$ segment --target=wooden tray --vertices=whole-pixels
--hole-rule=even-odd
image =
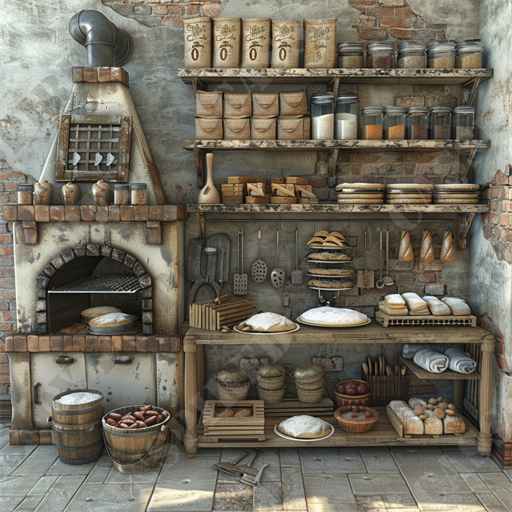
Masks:
[[[375,315],[376,321],[384,327],[397,326],[463,326],[476,327],[476,317],[472,315],[460,316],[453,315],[437,316],[433,315],[421,316],[416,316],[408,315],[404,316],[396,315],[389,315],[379,310],[377,310]]]
[[[312,403],[302,403],[295,397],[291,398],[284,398],[280,403],[274,404],[266,404],[264,413],[266,417],[286,418],[298,415],[306,415],[318,417],[332,416],[334,411],[334,403],[330,398],[326,397],[322,398],[320,402],[311,404]]]

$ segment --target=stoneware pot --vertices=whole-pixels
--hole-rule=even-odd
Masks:
[[[76,184],[71,182],[67,182],[62,188],[63,205],[73,205],[78,204],[81,195],[79,186]]]
[[[92,185],[92,190],[93,196],[95,203],[99,206],[108,206],[110,203],[110,188],[109,184],[102,180],[100,180]]]
[[[40,183],[36,183],[34,186],[34,205],[51,205],[52,203],[53,185],[46,181]]]
[[[197,202],[199,204],[221,204],[220,196],[214,184],[213,177],[213,154],[209,152],[206,156],[207,164],[207,178],[205,186],[201,190]]]

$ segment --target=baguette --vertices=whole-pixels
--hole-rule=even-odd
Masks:
[[[423,233],[422,244],[421,242],[420,261],[432,261],[435,259],[433,245],[432,237],[429,229],[425,229]]]
[[[444,237],[442,242],[440,258],[441,261],[446,262],[453,261],[455,258],[453,240],[453,235],[449,229],[446,229]]]
[[[399,261],[410,261],[414,260],[414,255],[411,244],[410,237],[408,230],[403,229],[402,231],[398,257]]]
[[[345,241],[345,237],[340,232],[336,231],[333,231],[329,233],[328,236],[333,236],[341,240],[341,241]]]
[[[320,237],[327,238],[329,236],[329,232],[322,230],[323,231],[318,231],[314,233],[314,237]]]
[[[335,244],[341,247],[343,247],[343,242],[334,236],[329,236],[324,240],[324,244],[326,242],[330,242]]]

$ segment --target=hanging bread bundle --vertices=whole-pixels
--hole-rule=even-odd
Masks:
[[[442,242],[440,258],[442,262],[446,262],[453,261],[455,258],[453,242],[453,236],[452,232],[448,229],[446,229],[444,237]]]
[[[434,252],[432,237],[429,229],[424,229],[423,236],[421,245],[420,260],[423,261],[432,261],[435,259]]]
[[[411,244],[410,237],[408,230],[402,228],[401,239],[399,249],[399,253],[398,257],[399,261],[414,261],[414,255]]]

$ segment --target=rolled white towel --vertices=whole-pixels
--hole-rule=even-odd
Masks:
[[[450,370],[460,373],[467,374],[473,373],[476,369],[477,363],[470,357],[461,349],[458,347],[454,346],[447,349],[443,354],[449,358],[449,366]]]
[[[402,354],[404,358],[409,359],[413,359],[416,353],[421,350],[428,349],[434,350],[438,352],[444,353],[447,348],[455,346],[452,344],[430,343],[423,343],[419,344],[403,344],[403,352]]]
[[[413,360],[416,364],[427,371],[434,373],[441,373],[445,371],[448,367],[449,363],[449,358],[443,354],[434,350],[430,349],[424,349],[417,352],[416,353]]]

